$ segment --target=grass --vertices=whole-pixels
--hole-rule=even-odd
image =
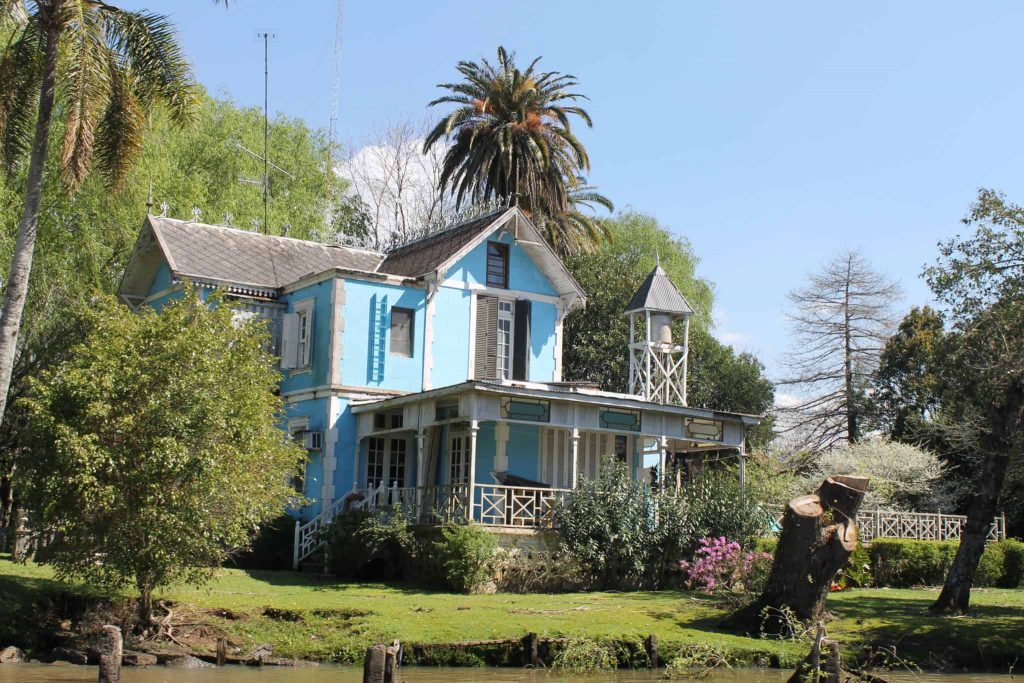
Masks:
[[[790,667],[807,653],[807,643],[749,638],[716,632],[715,625],[726,612],[725,606],[702,594],[672,591],[619,593],[457,595],[392,585],[334,583],[299,573],[222,570],[207,587],[172,587],[158,597],[175,601],[175,611],[186,612],[244,649],[271,642],[277,655],[340,662],[360,661],[366,645],[398,638],[406,643],[439,645],[494,639],[519,638],[531,631],[545,637],[639,642],[649,634],[658,634],[663,659],[669,660],[675,650],[694,645],[711,645],[735,662],[772,661]],[[895,654],[929,668],[950,665],[999,670],[1014,660],[1024,639],[1024,590],[979,589],[972,598],[975,613],[965,618],[934,617],[925,612],[936,594],[929,590],[892,590],[855,590],[831,595],[828,604],[836,619],[827,627],[849,653],[870,646],[894,649]],[[19,641],[33,624],[46,621],[40,611],[56,602],[86,605],[106,596],[85,586],[56,582],[47,566],[15,564],[0,558],[0,646]],[[480,662],[471,655],[466,663]]]

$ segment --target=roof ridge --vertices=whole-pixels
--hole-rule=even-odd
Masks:
[[[319,246],[327,248],[333,248],[364,252],[385,257],[386,253],[366,248],[332,243],[327,243],[293,237],[260,233],[233,226],[174,218],[167,216],[158,216],[150,214],[149,217],[164,221],[207,228],[213,228],[261,238],[294,242]]]
[[[501,214],[509,210],[510,207],[499,209],[495,209],[464,220],[441,229],[427,234],[413,240],[400,245],[389,251],[383,253],[386,257],[395,254],[400,251],[416,246],[420,243],[430,239],[436,238],[444,234],[466,226],[470,224],[495,214]]]

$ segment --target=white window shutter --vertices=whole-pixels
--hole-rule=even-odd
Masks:
[[[303,347],[303,357],[296,360],[301,360],[301,367],[310,367],[311,352],[313,341],[314,326],[313,313],[313,308],[311,305],[306,312],[306,342]]]
[[[282,369],[290,369],[298,367],[298,345],[299,323],[299,315],[292,313],[287,313],[283,315],[282,330],[281,363]]]

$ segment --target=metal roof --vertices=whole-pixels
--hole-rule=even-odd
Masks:
[[[122,294],[138,296],[148,291],[155,268],[153,260],[157,252],[162,254],[174,276],[272,289],[277,289],[309,275],[336,267],[372,273],[383,258],[381,254],[371,251],[290,238],[266,235],[239,229],[150,215],[129,262],[121,288]]]
[[[378,272],[410,277],[418,277],[434,271],[454,255],[481,233],[488,230],[494,221],[507,211],[501,208],[431,234],[425,237],[400,246],[390,251],[378,267]]]
[[[630,313],[641,310],[678,315],[692,315],[694,311],[690,305],[659,264],[648,276],[627,305],[625,313]]]

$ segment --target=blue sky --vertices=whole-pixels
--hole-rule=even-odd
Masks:
[[[457,60],[492,55],[499,43],[517,51],[523,61],[543,54],[542,66],[577,75],[595,128],[579,132],[593,160],[590,179],[619,205],[652,213],[668,228],[690,240],[701,261],[699,273],[715,283],[719,337],[760,356],[773,373],[788,340],[783,311],[786,291],[801,284],[805,275],[843,246],[862,248],[877,267],[903,282],[906,307],[930,301],[919,275],[922,265],[934,258],[936,241],[954,235],[979,186],[994,187],[1021,201],[1024,95],[1020,42],[1024,3],[902,2],[833,3],[561,2],[525,0],[510,4],[462,1],[396,2],[345,0],[339,138],[359,141],[376,123],[423,114],[437,83],[454,79]],[[172,14],[201,81],[214,92],[228,93],[241,104],[262,104],[262,45],[256,33],[268,28],[278,35],[271,47],[271,108],[325,127],[329,121],[335,12],[334,0],[237,0],[228,11],[202,0],[133,0],[124,4]]]

